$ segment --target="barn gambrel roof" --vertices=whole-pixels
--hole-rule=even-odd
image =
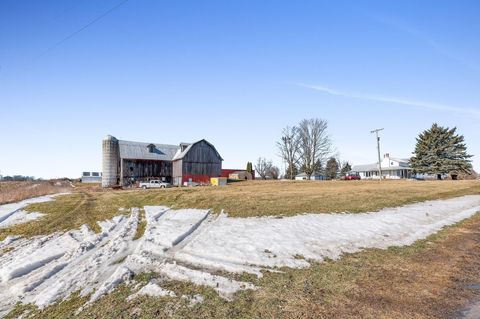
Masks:
[[[127,159],[152,160],[172,161],[174,156],[180,148],[179,146],[175,145],[162,144],[154,143],[148,143],[128,141],[119,140],[119,146],[120,158]],[[151,153],[148,146],[153,144],[155,147]]]
[[[172,161],[182,159],[189,151],[193,146],[203,141],[212,148],[221,160],[224,161],[214,146],[206,140],[203,139],[192,144],[182,143],[184,145],[189,145],[181,152],[181,146],[175,145],[128,141],[120,140],[118,141],[119,147],[120,158],[125,159],[151,160]],[[153,152],[150,152],[149,146],[155,145]]]
[[[223,161],[223,159],[218,152],[214,146],[210,143],[204,139],[200,140],[187,146],[184,151],[182,151],[179,149],[173,158],[174,162],[176,160],[182,159],[190,150],[193,146],[203,141],[204,142],[212,148],[221,161]]]

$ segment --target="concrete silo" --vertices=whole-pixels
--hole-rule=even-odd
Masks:
[[[110,187],[118,185],[120,156],[119,153],[119,143],[117,139],[111,135],[107,135],[107,137],[102,141],[103,161],[102,187]]]

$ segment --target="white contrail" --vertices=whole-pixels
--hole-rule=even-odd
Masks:
[[[394,97],[390,97],[373,94],[369,94],[348,92],[324,86],[318,85],[313,85],[299,84],[300,86],[319,91],[333,95],[359,99],[398,104],[404,105],[424,108],[442,111],[453,112],[477,116],[480,117],[480,110],[472,108],[464,108],[443,104],[432,102],[420,101]]]

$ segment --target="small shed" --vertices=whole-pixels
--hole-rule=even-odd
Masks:
[[[255,172],[254,170],[250,172],[246,170],[242,169],[226,169],[222,168],[220,176],[223,177],[225,177],[231,179],[236,179],[236,176],[234,176],[235,174],[240,173],[239,177],[246,176],[244,175],[246,172],[246,175],[249,179],[255,180]]]
[[[310,176],[310,180],[325,180],[325,177],[319,173],[317,171]],[[308,177],[308,175],[304,172],[301,173],[295,176],[295,180],[309,180]]]
[[[101,183],[102,181],[102,173],[100,172],[82,172],[81,182],[84,183]]]
[[[210,180],[212,186],[226,186],[227,184],[227,178],[223,177],[212,177]]]
[[[252,180],[252,174],[244,170],[240,171],[236,171],[232,173],[229,174],[229,179],[236,180]]]

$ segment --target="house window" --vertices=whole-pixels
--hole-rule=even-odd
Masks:
[[[92,172],[92,176],[97,177],[99,177],[100,176],[98,172]]]
[[[83,174],[81,175],[86,176],[90,176],[90,172],[83,172]]]

